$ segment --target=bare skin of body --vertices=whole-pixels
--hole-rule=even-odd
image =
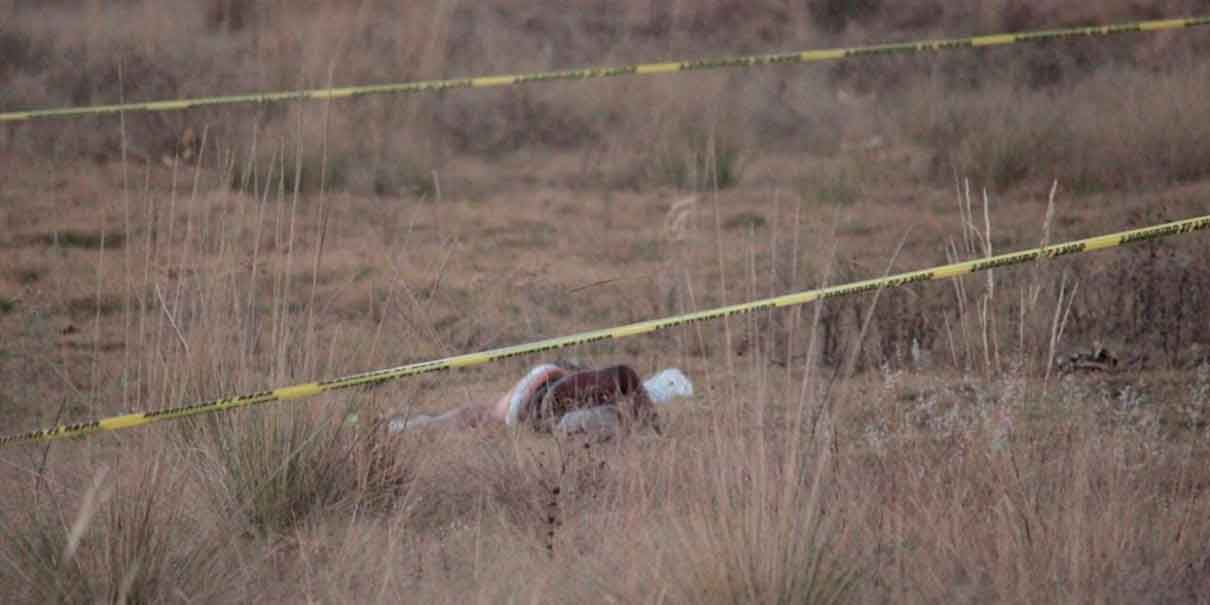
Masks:
[[[611,432],[621,427],[651,426],[659,431],[655,400],[662,403],[672,398],[692,395],[692,385],[678,369],[665,370],[644,383],[632,367],[621,365],[592,370],[585,370],[558,364],[544,364],[534,368],[499,399],[469,403],[438,416],[394,417],[388,421],[389,431],[396,432],[424,427],[466,429],[491,425],[526,426],[535,430],[569,432],[603,430]]]

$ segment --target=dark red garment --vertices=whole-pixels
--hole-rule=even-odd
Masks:
[[[524,407],[520,420],[539,430],[551,430],[566,413],[576,410],[609,405],[616,406],[622,421],[656,425],[657,417],[655,408],[648,395],[638,374],[629,366],[619,365],[595,370],[580,370],[548,381],[536,388]]]

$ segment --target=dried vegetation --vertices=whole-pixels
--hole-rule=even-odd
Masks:
[[[698,397],[669,410],[665,433],[603,442],[498,431],[383,435],[378,418],[405,409],[428,412],[499,392],[528,359],[39,447],[4,450],[0,460],[0,592],[13,602],[894,602],[1199,602],[1210,589],[1210,279],[1203,267],[1210,243],[1204,234],[749,316],[565,351],[583,362],[683,367],[698,383]],[[1206,34],[1197,31],[849,63],[562,84],[323,104],[232,108],[0,126],[0,377],[3,432],[291,384],[1017,249],[1204,213],[1210,162]],[[23,108],[494,73],[843,45],[1168,16],[1199,4],[1015,2],[841,2],[563,3],[143,1],[82,5],[14,1],[0,29],[0,109]],[[1111,372],[1058,372],[1061,354],[1105,347],[1120,361]]]

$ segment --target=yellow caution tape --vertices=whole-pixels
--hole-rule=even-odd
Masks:
[[[960,38],[724,58],[715,58],[610,67],[595,67],[524,74],[487,76],[453,79],[246,94],[80,107],[41,109],[0,113],[0,122],[14,122],[50,118],[63,118],[140,111],[174,111],[206,106],[235,104],[334,99],[383,94],[408,94],[464,88],[481,88],[566,80],[580,80],[635,75],[652,75],[692,71],[780,64],[799,64],[880,55],[932,52],[968,48],[976,48],[1077,37],[1104,36],[1135,32],[1152,32],[1210,25],[1210,16],[1135,22],[1111,25],[997,34]]]
[[[651,320],[512,346],[346,376],[329,380],[279,388],[267,391],[141,413],[134,413],[81,423],[54,427],[0,438],[0,447],[32,442],[83,436],[100,431],[112,431],[146,425],[158,421],[315,396],[330,391],[380,383],[405,377],[480,365],[511,358],[608,340],[614,340],[644,334],[697,322],[714,320],[757,311],[804,304],[814,301],[863,293],[885,288],[943,279],[969,273],[1088,252],[1210,228],[1210,215],[1160,225],[957,263],[884,277],[796,293],[660,319]]]

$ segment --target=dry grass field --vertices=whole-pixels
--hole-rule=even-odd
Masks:
[[[643,374],[676,365],[696,381],[697,395],[666,410],[663,429],[605,441],[502,431],[380,433],[374,420],[392,412],[437,412],[505,390],[537,357],[83,439],[0,450],[0,587],[8,603],[444,602],[785,603],[982,602],[1210,603],[1210,237],[1203,233],[559,351],[559,356],[594,365],[630,363]],[[518,343],[1206,214],[1210,192],[1210,34],[1205,29],[874,60],[292,105],[225,108],[0,125],[0,434],[184,403]],[[0,111],[826,47],[1195,14],[1200,3],[1003,1],[854,1],[552,2],[206,1],[42,2],[0,1]],[[1104,347],[1120,361],[1110,372],[1058,371],[1055,359]]]

